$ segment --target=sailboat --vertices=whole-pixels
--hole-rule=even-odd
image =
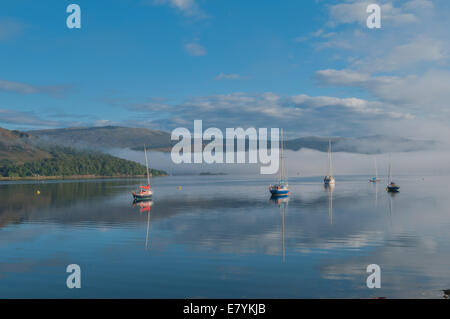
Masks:
[[[332,151],[331,146],[331,139],[329,139],[328,158],[328,175],[324,177],[324,184],[327,185],[334,185],[335,183],[335,179],[332,175],[332,160],[331,155]]]
[[[393,193],[399,192],[400,186],[393,182],[391,178],[391,157],[389,157],[389,161],[388,178],[388,184],[385,191]]]
[[[147,179],[147,185],[141,185],[139,190],[131,192],[135,201],[147,201],[151,199],[153,194],[151,189],[150,188],[150,177],[148,164],[148,160],[146,151],[146,147],[144,146],[145,159],[146,163]]]
[[[286,180],[285,181],[284,170],[284,151],[283,134],[283,130],[281,127],[281,141],[280,162],[280,174],[279,183],[275,184],[269,186],[269,190],[272,195],[272,196],[283,197],[289,196],[290,193],[288,184]]]
[[[379,181],[378,176],[377,166],[376,157],[375,159],[375,176],[369,179],[369,182],[371,182],[375,183]]]

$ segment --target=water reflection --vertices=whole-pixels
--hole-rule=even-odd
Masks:
[[[190,176],[155,179],[155,187],[158,191],[153,202],[131,205],[129,193],[136,185],[136,180],[72,182],[33,184],[0,184],[0,297],[71,297],[57,283],[67,264],[76,262],[90,267],[85,274],[93,274],[89,281],[96,289],[86,287],[79,293],[84,297],[167,297],[182,298],[198,296],[224,298],[235,296],[270,298],[309,298],[370,297],[373,292],[365,288],[366,266],[371,263],[378,263],[385,269],[382,290],[376,294],[391,297],[412,297],[421,289],[429,293],[426,297],[442,298],[442,286],[450,282],[449,259],[450,199],[440,177],[427,177],[426,181],[400,180],[405,190],[400,194],[377,193],[376,185],[369,185],[366,178],[340,177],[338,187],[324,189],[320,180],[295,178],[289,180],[293,195],[289,198],[268,201],[265,180],[227,176]],[[45,289],[29,289],[29,283],[40,282],[53,283]],[[389,225],[386,214],[394,215],[397,223]],[[385,203],[380,211],[376,209],[378,197]],[[182,191],[177,191],[177,185],[183,185]]]
[[[325,184],[324,187],[328,193],[328,201],[329,215],[330,225],[333,225],[333,193],[335,186],[334,184]]]
[[[379,207],[378,206],[378,184],[380,183],[376,182],[373,182],[375,183],[370,183],[373,189],[374,187],[375,191],[375,208]]]
[[[282,260],[284,264],[285,262],[285,213],[287,213],[289,200],[289,198],[287,195],[286,197],[272,196],[271,201],[276,203],[279,207],[279,209],[280,207],[282,236],[281,235],[282,241]]]
[[[132,206],[133,207],[139,207],[139,211],[142,215],[142,213],[147,213],[147,222],[146,237],[145,246],[147,250],[148,248],[148,239],[150,223],[150,214],[151,206],[153,205],[153,201],[149,200],[145,201],[138,201],[134,200]]]
[[[388,192],[389,204],[389,217],[391,225],[392,226],[393,207],[393,201],[395,197],[398,193],[399,192]]]

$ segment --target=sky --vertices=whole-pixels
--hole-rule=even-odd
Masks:
[[[3,0],[0,4],[0,127],[23,130],[84,126],[120,125],[170,131],[177,127],[192,128],[194,119],[203,120],[203,127],[283,127],[288,137],[313,135],[328,136],[365,136],[378,134],[427,139],[445,139],[449,132],[450,68],[450,20],[450,2],[445,0],[402,0],[286,1],[264,0],[258,1],[226,0],[118,0],[114,1],[58,0],[27,1],[23,0]],[[381,29],[368,29],[366,6],[375,2],[381,6]],[[81,7],[81,29],[68,29],[66,7],[73,2]]]

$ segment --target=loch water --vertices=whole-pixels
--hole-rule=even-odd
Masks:
[[[134,179],[119,179],[31,182],[1,182],[0,187],[0,298],[371,298],[376,297],[399,298],[442,298],[444,289],[450,289],[450,200],[444,178],[435,176],[401,176],[395,179],[401,187],[401,193],[390,195],[384,190],[386,182],[368,183],[368,176],[337,176],[335,189],[325,189],[320,176],[290,178],[291,197],[283,200],[270,200],[268,186],[273,180],[263,176],[222,176],[172,176],[153,179],[154,198],[152,202],[133,206],[131,193],[142,181]],[[68,289],[66,283],[67,277],[66,266],[77,263],[81,269],[81,289]],[[366,267],[375,263],[381,267],[381,288],[368,289]]]

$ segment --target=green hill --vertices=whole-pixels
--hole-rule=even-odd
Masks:
[[[28,162],[23,164],[17,164],[8,160],[3,160],[0,164],[0,176],[7,177],[31,177],[36,175],[45,176],[85,176],[89,175],[94,176],[131,176],[146,175],[146,170],[145,166],[135,162],[117,158],[113,156],[104,154],[84,151],[76,151],[72,149],[56,147],[49,151],[50,158]],[[152,168],[151,172],[153,176],[165,175],[165,171],[153,170]]]
[[[90,176],[94,177],[99,176],[137,176],[146,174],[146,167],[138,163],[98,152],[85,150],[81,151],[66,147],[56,146],[43,146],[38,144],[39,140],[31,134],[17,131],[12,131],[0,128],[0,177],[9,178],[25,178],[38,175],[42,176],[63,177]],[[165,171],[155,170],[151,169],[152,176],[166,175]]]

